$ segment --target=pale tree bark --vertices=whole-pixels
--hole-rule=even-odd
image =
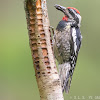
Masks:
[[[25,8],[27,20],[28,28],[29,38],[30,42],[30,46],[32,54],[33,61],[35,72],[37,82],[40,94],[40,100],[64,100],[63,97],[62,91],[61,84],[57,70],[56,65],[54,59],[51,43],[51,39],[49,25],[50,27],[49,21],[47,9],[46,2],[46,0],[35,0],[37,1],[31,0],[25,0]]]

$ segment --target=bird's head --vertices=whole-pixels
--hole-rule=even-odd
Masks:
[[[56,9],[62,11],[64,14],[65,15],[62,20],[69,21],[76,21],[76,22],[78,25],[79,27],[81,23],[81,18],[80,13],[76,8],[72,7],[67,7],[67,8],[56,4],[55,7]]]

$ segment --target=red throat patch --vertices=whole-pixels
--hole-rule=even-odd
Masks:
[[[67,15],[66,17],[65,15],[62,19],[62,20],[67,21],[68,19]]]

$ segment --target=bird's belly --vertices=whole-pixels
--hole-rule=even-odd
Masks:
[[[53,44],[55,44],[54,49],[54,53],[56,58],[60,64],[66,62],[68,62],[70,58],[70,41],[69,43],[70,39],[70,35],[66,34],[62,34],[64,35],[59,36],[56,40],[55,42],[57,42]],[[64,38],[63,39],[63,37],[64,37]]]

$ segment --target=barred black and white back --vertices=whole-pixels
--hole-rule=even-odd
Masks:
[[[66,90],[69,90],[70,88],[72,77],[76,64],[78,55],[81,45],[82,38],[80,30],[77,26],[77,28],[73,27],[71,31],[73,32],[71,32],[73,44],[72,45],[73,47],[71,48],[75,49],[71,51],[71,55],[70,62],[71,68],[69,72],[70,76],[69,85],[68,87],[69,89]]]

